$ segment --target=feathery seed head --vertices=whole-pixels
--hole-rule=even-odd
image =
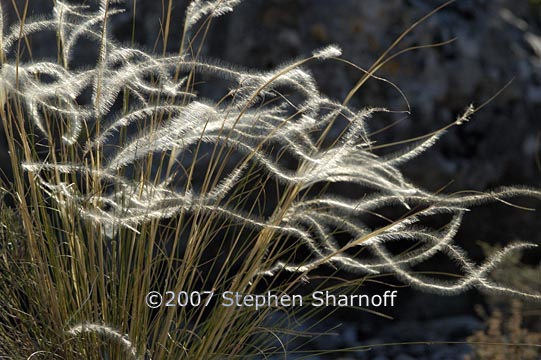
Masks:
[[[431,134],[409,148],[382,156],[372,153],[368,119],[385,109],[367,109],[359,112],[320,93],[313,74],[294,62],[266,72],[240,70],[227,65],[181,56],[156,56],[136,48],[117,44],[103,28],[108,18],[122,10],[113,8],[94,12],[87,8],[56,0],[54,16],[16,26],[3,35],[1,45],[5,55],[13,55],[12,45],[22,38],[40,31],[58,31],[63,53],[62,65],[43,61],[18,65],[8,56],[1,69],[0,102],[6,102],[7,93],[19,97],[25,105],[29,119],[42,134],[48,135],[48,121],[62,119],[67,122],[61,137],[65,144],[76,149],[83,131],[100,121],[100,133],[89,132],[82,158],[70,163],[27,162],[23,166],[24,171],[35,172],[39,187],[62,208],[76,209],[80,217],[99,226],[111,238],[120,227],[136,231],[144,223],[173,217],[183,213],[207,214],[261,233],[271,233],[273,242],[285,238],[293,239],[309,250],[312,258],[300,263],[279,259],[269,268],[261,268],[259,273],[269,275],[283,271],[304,273],[320,267],[331,266],[354,273],[365,274],[391,271],[404,281],[427,291],[452,294],[474,287],[482,290],[506,292],[540,300],[540,294],[527,294],[490,282],[487,272],[511,251],[524,249],[524,245],[513,245],[478,267],[452,242],[467,208],[479,203],[517,196],[541,197],[540,190],[523,188],[504,188],[488,194],[458,195],[432,194],[410,183],[403,175],[398,166],[417,156],[435,143],[443,131]],[[145,162],[156,154],[171,156],[180,162],[202,144],[216,146],[241,158],[230,171],[210,180],[205,188],[186,187],[178,189],[170,175],[134,177],[128,169],[146,169]],[[244,212],[235,203],[235,191],[245,185],[251,166],[280,185],[299,192],[276,217]],[[436,254],[445,254],[466,273],[459,281],[445,283],[415,274],[412,267]],[[185,28],[188,37],[193,26],[204,17],[215,17],[231,11],[240,1],[234,0],[194,1],[187,8]],[[198,97],[187,83],[193,74],[217,78],[229,84],[220,102]],[[73,70],[73,51],[83,36],[100,45],[100,55],[93,68]],[[50,172],[92,176],[93,181],[111,183],[111,191],[82,193],[75,184],[46,175]],[[345,184],[369,189],[360,200],[327,195],[311,195],[310,189],[330,184]],[[364,218],[365,213],[380,216],[381,209],[388,206],[414,213],[374,229]],[[344,119],[349,126],[325,146],[322,137],[338,118]],[[398,255],[392,254],[385,245],[398,241],[420,243],[414,251]],[[421,226],[426,219],[439,214],[449,217],[448,225],[440,230]],[[313,53],[313,59],[327,59],[340,56],[342,50],[332,45]],[[369,260],[358,258],[346,251],[353,248],[365,248],[374,257]],[[113,105],[124,96],[130,99],[127,111],[118,114]],[[125,130],[136,126],[140,131],[127,140],[114,141]],[[78,104],[76,98],[85,91],[92,92],[92,104]],[[471,105],[454,124],[464,123],[475,110]],[[345,245],[336,238],[337,233],[348,234],[351,240]],[[278,149],[292,160],[290,165],[272,150]],[[105,156],[99,149],[111,143],[113,149]],[[106,330],[85,326],[76,331]],[[40,81],[40,75],[46,75],[50,81]],[[87,165],[97,161],[100,168]],[[123,3],[109,0],[108,5]]]

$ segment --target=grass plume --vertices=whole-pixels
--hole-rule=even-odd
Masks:
[[[314,271],[342,271],[356,275],[358,286],[371,276],[390,273],[405,283],[438,294],[456,294],[471,288],[541,300],[541,294],[524,292],[492,281],[488,274],[510,253],[531,248],[536,244],[513,243],[477,266],[453,240],[470,208],[489,201],[507,202],[512,197],[541,197],[541,190],[522,187],[507,187],[485,193],[435,194],[419,188],[404,177],[399,167],[430,148],[449,127],[464,124],[475,111],[472,105],[449,126],[419,139],[411,145],[394,153],[379,156],[370,135],[370,120],[389,110],[369,107],[359,110],[322,94],[308,67],[311,61],[331,60],[342,55],[339,47],[332,45],[270,71],[247,70],[194,55],[195,25],[232,11],[238,0],[195,0],[188,6],[179,54],[158,55],[115,41],[107,25],[111,17],[124,11],[122,1],[99,0],[97,9],[57,0],[49,17],[26,19],[1,32],[2,61],[0,81],[1,115],[16,172],[11,187],[27,238],[28,263],[15,263],[27,280],[15,290],[26,298],[1,310],[0,323],[18,335],[0,334],[10,344],[22,341],[20,352],[44,351],[66,358],[101,358],[126,353],[135,358],[150,354],[151,358],[227,358],[281,352],[265,323],[273,309],[257,312],[227,308],[148,308],[143,301],[146,293],[153,289],[257,292],[262,286],[282,292],[300,287]],[[20,62],[20,43],[39,32],[54,32],[58,41],[58,61]],[[449,281],[416,273],[414,266],[442,253],[456,264],[462,276]],[[75,54],[82,39],[93,42],[97,50],[94,66],[79,68]],[[203,77],[227,83],[218,99],[205,98],[198,93],[197,80]],[[348,198],[325,191],[332,183],[366,189],[363,198]],[[107,350],[70,339],[85,334],[101,335],[111,341]],[[370,214],[384,218],[384,209],[390,206],[403,214],[376,228],[364,218]],[[399,241],[418,245],[413,249],[395,256],[386,246]],[[445,216],[447,224],[435,230],[424,223],[435,216]],[[331,136],[328,131],[340,121],[347,124],[339,136]],[[16,309],[35,315],[33,319],[15,320]],[[13,283],[3,280],[6,291]]]

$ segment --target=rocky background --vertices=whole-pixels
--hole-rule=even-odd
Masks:
[[[389,119],[374,119],[374,128],[378,129],[400,118],[398,123],[375,138],[380,144],[429,133],[448,124],[470,104],[480,105],[503,89],[501,93],[475,114],[469,123],[450,130],[437,145],[421,156],[404,166],[404,172],[415,182],[434,192],[447,185],[446,192],[462,189],[484,190],[503,185],[520,184],[541,187],[541,116],[541,2],[536,0],[458,0],[432,16],[408,35],[395,51],[413,46],[434,44],[456,39],[447,45],[409,51],[393,59],[377,74],[395,83],[406,96],[411,110],[410,114],[398,114]],[[215,21],[203,48],[204,55],[242,66],[264,70],[309,53],[314,49],[333,43],[343,48],[343,57],[366,69],[371,65],[408,26],[443,2],[434,0],[247,0],[234,12]],[[463,341],[467,335],[484,326],[472,308],[477,304],[486,304],[487,300],[474,291],[455,298],[427,295],[403,289],[398,307],[390,311],[395,320],[387,320],[364,312],[339,314],[329,324],[331,328],[343,321],[339,337],[329,337],[307,347],[318,348],[346,347],[388,342],[450,340]],[[499,205],[476,208],[466,219],[457,240],[477,258],[483,258],[479,242],[504,243],[514,240],[524,240],[541,244],[541,220],[539,213],[523,211]],[[160,24],[164,23],[162,2],[154,0],[137,0],[136,14],[129,10],[114,21],[113,31],[121,41],[131,41],[134,18],[136,31],[134,41],[141,46],[161,53]],[[467,345],[422,345],[375,347],[371,351],[343,357],[366,359],[457,359],[471,350]],[[362,75],[356,68],[336,62],[311,65],[323,91],[332,98],[342,100]],[[395,110],[408,110],[407,104],[399,92],[387,83],[371,80],[354,97],[352,104],[356,106],[383,106]],[[186,1],[175,0],[168,51],[177,52]],[[31,1],[29,12],[39,14],[51,7],[50,0]],[[47,42],[32,44],[36,53],[49,51]],[[525,263],[539,263],[539,252],[526,255]],[[10,1],[1,0],[5,10],[11,8]],[[128,0],[127,8],[132,9],[134,0]],[[2,153],[0,160],[5,164],[6,154]],[[522,201],[526,205],[540,205]]]

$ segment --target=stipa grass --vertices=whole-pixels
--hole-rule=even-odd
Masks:
[[[430,147],[451,126],[463,124],[476,111],[471,106],[447,127],[421,138],[414,145],[396,153],[379,156],[370,137],[369,120],[386,109],[368,108],[357,110],[347,105],[352,92],[343,104],[320,93],[313,75],[305,67],[311,62],[339,58],[341,49],[334,45],[315,51],[312,55],[267,72],[250,71],[196,57],[195,38],[203,35],[194,26],[231,11],[240,1],[194,1],[188,6],[179,55],[159,55],[116,43],[109,32],[109,19],[122,11],[122,1],[101,0],[96,9],[57,0],[49,18],[25,19],[2,32],[1,113],[15,171],[12,188],[24,227],[31,266],[24,270],[28,282],[18,291],[28,297],[4,309],[6,328],[19,331],[0,333],[7,342],[6,349],[29,355],[36,350],[66,358],[140,357],[167,358],[214,358],[280,353],[288,349],[275,346],[280,323],[270,330],[265,321],[274,309],[257,312],[231,307],[162,307],[152,311],[144,301],[150,290],[256,293],[261,289],[287,292],[299,287],[317,269],[359,274],[352,286],[362,284],[367,277],[389,272],[419,289],[444,294],[457,294],[472,287],[539,300],[541,294],[527,293],[490,281],[488,274],[509,252],[530,248],[533,244],[512,244],[477,266],[453,241],[467,210],[477,204],[520,196],[541,197],[540,190],[519,187],[504,188],[488,193],[436,195],[419,188],[405,179],[398,167]],[[19,53],[27,38],[38,32],[54,32],[58,39],[58,61],[21,62]],[[437,254],[445,254],[463,271],[458,281],[418,275],[413,267]],[[228,86],[218,101],[199,97],[196,84],[201,75],[227,82]],[[95,65],[82,69],[76,67],[75,50],[83,38],[94,43],[98,50]],[[324,190],[329,183],[363,187],[367,193],[361,200],[334,196]],[[376,228],[362,219],[365,214],[383,215],[382,209],[390,206],[401,210],[404,215]],[[396,241],[417,243],[416,249],[395,255],[386,246]],[[435,215],[447,216],[447,225],[434,230],[423,223]],[[330,138],[330,130],[339,122],[348,124],[338,137]],[[355,92],[385,61],[382,57],[355,88]],[[15,321],[17,308],[32,316],[31,322]],[[72,340],[89,335],[87,342]],[[17,350],[18,340],[25,344]]]

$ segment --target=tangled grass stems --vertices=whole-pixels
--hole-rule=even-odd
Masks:
[[[431,193],[414,185],[404,177],[398,167],[430,148],[450,127],[464,124],[475,111],[472,105],[451,124],[432,133],[408,141],[413,146],[381,156],[374,151],[384,146],[371,141],[370,119],[389,110],[378,108],[354,109],[348,105],[351,98],[383,65],[392,49],[427,16],[414,23],[367,71],[342,103],[320,93],[313,75],[305,68],[312,62],[338,58],[342,51],[334,45],[314,51],[312,55],[265,72],[240,69],[222,62],[200,59],[197,43],[205,38],[212,18],[231,12],[239,0],[193,0],[188,7],[178,55],[166,54],[173,1],[168,1],[162,56],[114,41],[109,29],[110,18],[124,11],[122,0],[99,0],[96,7],[57,0],[49,17],[26,19],[28,1],[19,22],[7,28],[1,20],[0,111],[14,171],[10,190],[24,233],[26,253],[22,261],[7,256],[2,264],[2,289],[13,297],[0,314],[2,352],[28,355],[43,352],[66,358],[118,358],[126,352],[133,357],[209,359],[278,354],[288,350],[278,328],[296,314],[285,311],[285,318],[269,325],[269,319],[281,310],[267,308],[258,312],[213,304],[209,307],[164,307],[149,309],[144,296],[152,290],[258,293],[262,288],[286,293],[299,290],[311,276],[326,271],[355,274],[350,287],[362,286],[367,280],[390,272],[404,283],[438,294],[456,294],[472,288],[540,300],[540,294],[528,293],[490,281],[488,274],[509,253],[530,248],[533,244],[512,244],[479,266],[453,241],[469,208],[490,201],[508,202],[509,197],[541,197],[540,190],[520,187],[503,188],[486,193],[456,194]],[[30,50],[28,38],[43,32],[57,35],[58,61],[20,61],[23,46]],[[414,266],[441,253],[457,264],[460,274],[445,281],[416,272]],[[197,91],[197,79],[202,76],[228,82],[219,100],[203,98]],[[75,53],[83,38],[97,46],[94,66],[79,68]],[[366,191],[361,199],[342,198],[326,191],[331,184],[346,184]],[[384,207],[392,207],[404,214],[377,228],[362,219],[368,213],[385,219]],[[101,335],[111,342],[106,349],[93,341],[70,341],[85,334]],[[412,250],[395,255],[386,247],[395,242],[412,242]],[[447,217],[446,225],[436,229],[425,224],[435,216]],[[331,138],[330,131],[339,120],[348,124],[338,136]],[[361,251],[371,254],[370,259],[358,256]]]

